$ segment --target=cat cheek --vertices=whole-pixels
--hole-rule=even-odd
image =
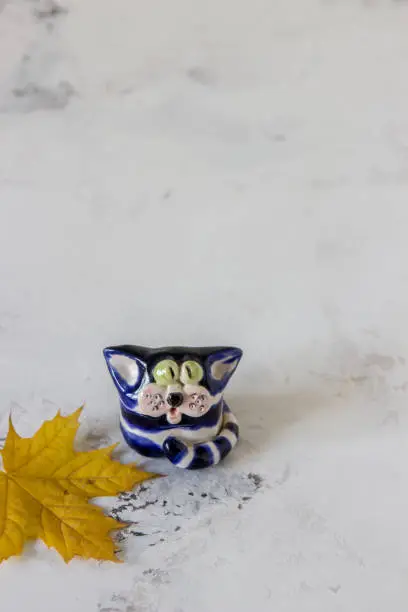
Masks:
[[[140,392],[138,400],[139,402],[139,409],[142,414],[155,417],[160,416],[166,411],[166,407],[164,399],[164,390],[160,386],[153,384],[149,384]]]
[[[193,417],[199,417],[204,415],[209,410],[210,406],[209,402],[207,397],[200,396],[187,398],[187,400],[181,408],[181,412]]]

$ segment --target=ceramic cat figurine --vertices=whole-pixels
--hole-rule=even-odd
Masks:
[[[242,352],[239,348],[226,347],[202,348],[170,347],[153,349],[139,346],[124,345],[105,348],[104,354],[109,370],[119,394],[121,403],[121,429],[126,442],[141,455],[148,457],[167,457],[175,466],[193,470],[207,467],[216,464],[226,456],[237,443],[239,434],[237,421],[223,398],[223,393],[242,356]]]

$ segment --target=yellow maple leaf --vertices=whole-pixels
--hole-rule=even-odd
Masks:
[[[67,562],[75,556],[105,560],[117,561],[114,542],[109,535],[112,530],[123,528],[124,524],[104,514],[101,508],[87,502],[90,498],[98,496],[110,496],[133,488],[137,483],[158,476],[139,469],[133,465],[125,465],[113,460],[111,454],[116,445],[87,452],[74,451],[74,441],[79,425],[79,418],[82,408],[70,415],[65,418],[58,413],[52,420],[44,422],[32,438],[23,438],[16,432],[10,418],[8,435],[1,453],[5,472],[0,471],[0,562],[8,557],[21,554],[26,540],[41,538],[48,547],[54,547]]]

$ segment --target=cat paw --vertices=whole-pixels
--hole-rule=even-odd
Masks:
[[[178,439],[174,437],[168,437],[163,444],[163,449],[168,459],[174,464],[178,464],[186,454],[188,450],[187,446],[183,442]]]

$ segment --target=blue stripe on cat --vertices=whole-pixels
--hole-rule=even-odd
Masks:
[[[172,456],[172,462],[176,465],[180,463],[188,453],[188,447],[181,441],[174,437],[170,437],[163,443],[163,447],[166,457]]]
[[[195,446],[195,452],[194,457],[190,464],[189,463],[188,469],[193,470],[205,468],[210,466],[214,464],[214,456],[212,452],[210,447],[205,444]]]
[[[238,423],[229,422],[231,423],[226,423],[225,428],[226,429],[234,434],[238,437],[239,433],[239,428],[237,424]]]
[[[231,442],[226,438],[222,436],[218,436],[214,442],[218,449],[219,450],[221,459],[222,459],[231,451],[232,447]]]
[[[137,452],[142,455],[146,457],[153,458],[157,458],[165,456],[162,448],[148,439],[130,432],[121,426],[121,430],[127,444]]]

